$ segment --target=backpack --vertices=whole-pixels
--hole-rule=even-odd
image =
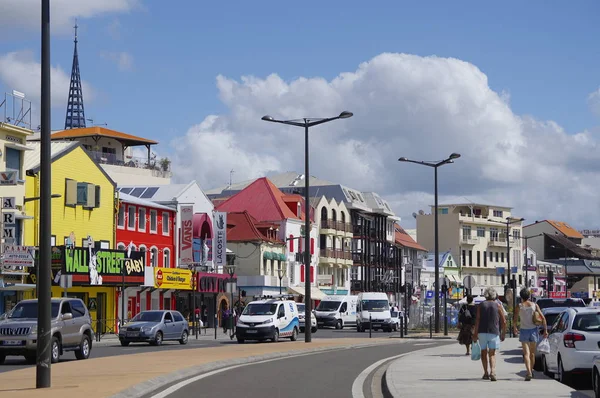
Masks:
[[[459,316],[459,322],[465,324],[470,324],[472,321],[473,317],[467,305],[465,305],[461,310],[461,312]]]

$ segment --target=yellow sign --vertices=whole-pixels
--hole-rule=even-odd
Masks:
[[[154,287],[164,289],[192,290],[192,273],[190,270],[175,268],[154,268]]]

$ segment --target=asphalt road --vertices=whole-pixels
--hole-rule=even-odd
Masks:
[[[165,342],[162,346],[156,347],[145,344],[132,344],[127,347],[122,347],[119,342],[115,339],[104,341],[100,344],[94,343],[90,358],[96,358],[120,355],[137,354],[145,352],[210,347],[232,344],[238,344],[237,341],[224,338],[222,329],[218,329],[218,339],[214,340],[214,330],[208,332],[207,335],[203,335],[197,340],[192,336],[190,336],[188,345],[181,345],[177,342]],[[342,330],[328,329],[319,329],[313,336],[313,340],[323,338],[353,338],[360,337],[366,339],[370,338],[368,332],[362,333],[357,333],[355,329],[347,328]],[[3,365],[0,365],[0,373],[24,368],[32,365],[26,364],[24,357],[10,357],[9,355]],[[61,359],[61,361],[72,361],[76,360],[73,352],[67,352]],[[373,337],[391,336],[392,334],[379,331],[373,333]],[[305,337],[302,333],[299,337],[300,341]]]
[[[403,343],[352,349],[344,349],[250,365],[216,374],[187,385],[170,395],[169,398],[239,396],[250,397],[275,397],[298,398],[314,397],[343,398],[352,397],[352,385],[359,374],[368,367],[379,360],[400,354],[444,344],[455,344],[454,340],[433,340],[426,342],[422,340],[416,340]],[[363,391],[366,397],[370,397],[369,388],[365,387]],[[365,384],[370,384],[370,378],[366,378]]]

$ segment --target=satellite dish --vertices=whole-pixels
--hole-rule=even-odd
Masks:
[[[425,214],[423,210],[419,210],[418,214],[420,215],[424,215]]]
[[[417,213],[413,212],[412,215],[415,219],[417,217]]]

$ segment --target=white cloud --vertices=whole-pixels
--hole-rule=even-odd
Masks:
[[[115,18],[107,25],[106,29],[109,36],[115,40],[117,40],[121,38],[121,24],[119,19]]]
[[[25,51],[13,52],[2,55],[0,55],[0,79],[9,90],[17,90],[24,93],[31,102],[34,109],[39,109],[41,89],[41,65],[36,58],[32,51],[26,50]],[[70,73],[68,73],[58,66],[51,66],[51,99],[52,107],[66,109],[66,105],[68,97],[70,80]],[[88,83],[84,81],[82,89],[85,103],[93,102],[95,96],[94,91]]]
[[[228,109],[226,114],[209,116],[174,142],[174,170],[179,180],[197,179],[206,188],[224,185],[232,168],[238,181],[259,176],[272,171],[303,170],[304,154],[303,131],[299,128],[264,122],[259,119],[266,114],[282,119],[334,116],[343,110],[354,111],[355,117],[315,127],[311,131],[311,174],[366,191],[376,191],[389,199],[409,227],[412,223],[412,211],[427,210],[433,202],[433,171],[429,168],[396,161],[401,156],[422,160],[442,159],[454,151],[463,154],[455,163],[439,169],[441,201],[479,201],[515,207],[514,213],[531,221],[542,218],[553,218],[567,221],[576,226],[587,226],[600,216],[600,209],[596,205],[600,182],[600,153],[596,136],[588,131],[569,136],[557,123],[515,115],[510,108],[508,92],[497,93],[489,88],[487,76],[472,64],[457,59],[384,53],[362,64],[353,72],[342,73],[331,81],[320,78],[300,78],[287,82],[274,74],[264,78],[246,76],[237,81],[221,76],[217,78],[219,96]]]
[[[109,60],[116,64],[119,70],[124,71],[130,71],[133,67],[133,56],[127,52],[103,52],[100,54],[102,58]]]
[[[74,18],[90,18],[94,16],[112,13],[123,13],[131,10],[141,5],[140,0],[51,0],[50,13],[52,32],[56,33],[68,31],[72,27]],[[41,4],[40,0],[2,0],[0,3],[0,27],[12,29],[16,28],[39,29],[41,16]]]
[[[597,115],[600,116],[600,88],[597,89],[597,90],[593,92],[588,95],[588,104],[592,112]]]

